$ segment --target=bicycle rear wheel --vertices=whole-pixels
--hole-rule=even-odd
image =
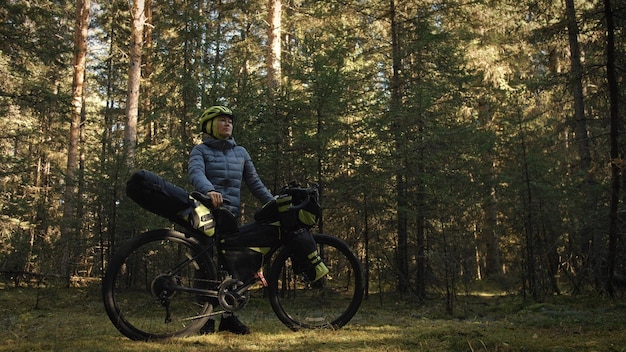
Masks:
[[[270,270],[269,285],[269,297],[272,308],[279,319],[291,330],[324,328],[337,329],[349,322],[358,311],[364,295],[363,272],[360,262],[350,247],[343,240],[324,234],[315,234],[314,238],[318,246],[318,252],[330,271],[325,277],[313,283],[308,283],[303,276],[299,264],[291,259],[290,249],[285,248],[277,254]]]
[[[102,285],[102,292],[106,311],[111,321],[122,334],[133,340],[151,340],[190,335],[198,331],[208,319],[213,310],[205,291],[217,277],[215,266],[209,255],[203,253],[203,248],[196,239],[188,238],[176,231],[163,229],[151,231],[138,235],[127,242],[116,252],[108,266]]]

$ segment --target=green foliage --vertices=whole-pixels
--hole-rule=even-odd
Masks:
[[[597,3],[575,1],[580,27],[579,40],[585,54],[584,79],[592,169],[580,169],[578,141],[573,128],[568,46],[561,2],[475,2],[458,6],[421,0],[395,3],[397,43],[393,44],[389,1],[297,1],[283,7],[281,74],[281,87],[270,95],[266,86],[266,13],[261,2],[153,2],[144,50],[136,168],[146,168],[188,190],[187,157],[194,144],[200,142],[196,118],[201,110],[216,103],[229,105],[236,113],[234,138],[248,149],[264,182],[274,192],[291,180],[321,184],[323,215],[320,230],[348,240],[368,267],[369,293],[385,295],[406,283],[408,297],[446,296],[449,313],[455,312],[454,296],[476,288],[476,279],[489,278],[506,291],[546,296],[556,292],[583,292],[597,285],[595,276],[607,252],[609,164],[605,75],[599,68],[605,63],[604,28]],[[0,1],[0,270],[18,269],[49,274],[57,271],[67,146],[74,4],[61,1]],[[82,133],[78,215],[73,275],[99,277],[119,242],[143,230],[170,225],[126,199],[124,185],[132,170],[127,167],[123,137],[128,64],[129,2],[116,0],[92,4],[86,100]],[[260,203],[244,190],[242,222],[249,221]],[[623,241],[619,243],[616,275],[626,274],[626,260]],[[392,56],[399,59],[398,87],[394,87]],[[618,66],[623,67],[624,40],[618,35]],[[467,338],[444,342],[463,350]],[[491,340],[482,340],[488,349],[505,348]],[[406,242],[400,239],[399,228],[406,225]],[[480,349],[472,334],[470,348]]]
[[[10,270],[40,272],[50,272],[53,263],[46,261],[58,233],[58,209],[64,161],[64,118],[68,110],[70,81],[68,82],[71,54],[71,38],[67,30],[70,19],[65,16],[67,9],[65,2],[51,1],[3,1],[0,13],[0,61],[0,130],[0,207],[2,213],[0,227],[0,270]]]

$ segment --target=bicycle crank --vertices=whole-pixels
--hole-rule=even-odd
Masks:
[[[244,284],[242,282],[236,279],[225,279],[220,285],[218,289],[218,301],[220,305],[225,311],[230,312],[235,312],[243,308],[248,303],[249,299],[249,295],[247,295],[247,289],[240,286]]]

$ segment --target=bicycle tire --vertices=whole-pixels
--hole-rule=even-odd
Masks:
[[[179,290],[174,286],[182,286],[194,288],[208,288],[211,281],[217,278],[215,265],[210,255],[202,254],[203,248],[196,239],[187,237],[179,232],[166,229],[147,231],[131,239],[122,245],[111,259],[102,282],[102,292],[104,304],[107,314],[114,325],[122,334],[131,339],[145,341],[187,336],[197,332],[209,318],[212,308],[208,297],[199,293]]]
[[[291,254],[289,248],[284,248],[276,255],[270,270],[268,295],[272,309],[281,322],[294,331],[305,329],[339,329],[349,322],[357,312],[362,302],[364,294],[364,282],[362,266],[356,255],[347,243],[338,238],[323,234],[315,234],[314,238],[318,246],[318,252],[330,271],[324,278],[308,284],[298,269],[299,264],[291,259]]]

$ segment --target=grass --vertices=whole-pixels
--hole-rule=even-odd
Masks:
[[[293,332],[284,327],[273,314],[268,302],[255,297],[239,315],[251,328],[252,334],[244,336],[222,333],[149,343],[131,341],[120,334],[106,317],[99,295],[99,287],[64,289],[13,288],[0,286],[0,351],[205,351],[377,351],[626,351],[626,303],[597,297],[576,297],[564,296],[552,297],[542,303],[529,302],[515,296],[462,296],[455,303],[454,316],[445,315],[444,301],[433,300],[420,304],[391,300],[391,296],[370,298],[366,301],[357,315],[347,326],[337,331],[322,330]]]

